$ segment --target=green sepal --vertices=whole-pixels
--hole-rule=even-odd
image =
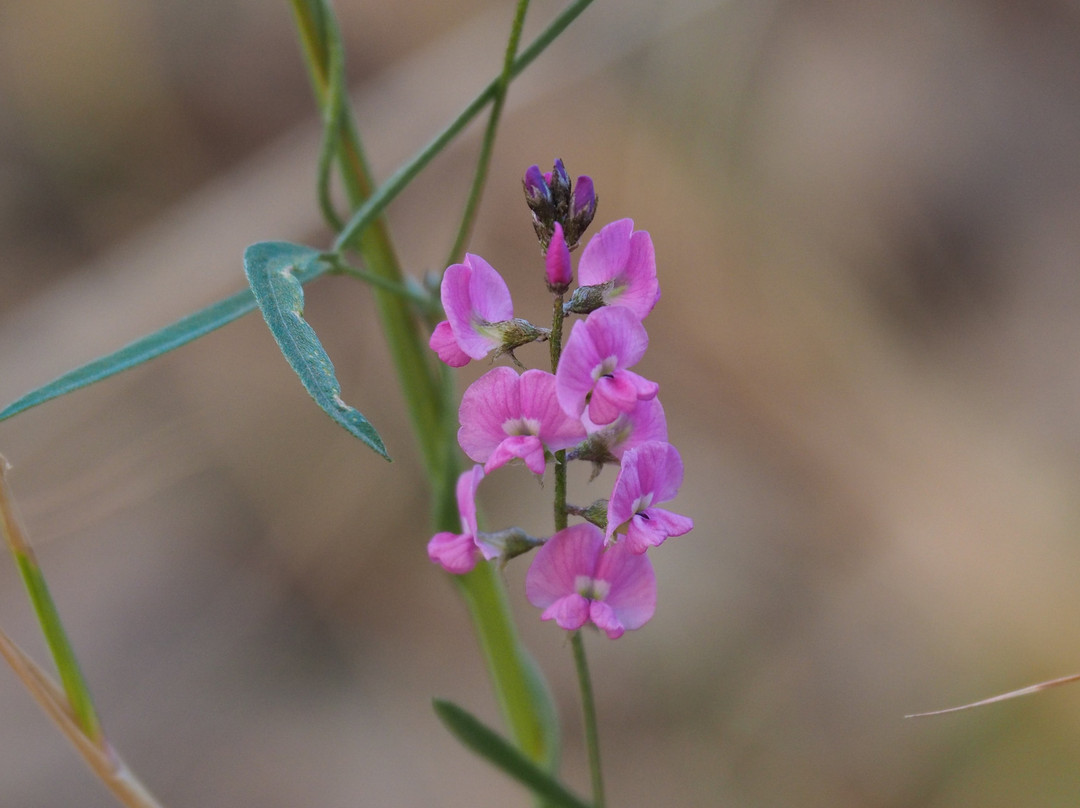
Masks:
[[[331,361],[322,346],[314,330],[303,318],[304,297],[300,278],[314,265],[324,265],[321,251],[306,246],[283,242],[261,242],[248,247],[244,254],[244,267],[254,298],[283,354],[313,399],[332,419],[383,457],[390,460],[380,435],[363,415],[341,399],[341,389]]]

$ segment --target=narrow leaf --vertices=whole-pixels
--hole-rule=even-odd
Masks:
[[[486,726],[464,709],[448,701],[436,699],[432,703],[438,716],[452,733],[466,746],[527,787],[540,797],[548,801],[549,805],[567,808],[589,808],[589,805],[569,791],[559,782],[541,769],[501,736]]]
[[[313,329],[303,318],[304,295],[299,277],[314,265],[323,264],[321,252],[309,247],[283,242],[263,242],[251,246],[244,252],[244,266],[255,300],[283,354],[317,404],[339,424],[385,458],[389,459],[381,437],[364,416],[341,399],[341,389],[332,364]]]
[[[1,421],[35,406],[105,379],[188,343],[215,330],[256,309],[255,300],[250,290],[245,289],[181,319],[165,328],[137,340],[114,352],[94,360],[61,376],[49,383],[26,394],[0,411]],[[299,269],[294,276],[298,282],[305,283],[327,272],[330,267],[320,262],[312,262]]]

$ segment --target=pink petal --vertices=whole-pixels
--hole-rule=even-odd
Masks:
[[[523,460],[528,468],[535,474],[542,475],[546,467],[546,460],[543,445],[539,437],[528,435],[506,437],[491,454],[483,468],[486,474],[504,465],[512,459],[519,458]]]
[[[557,600],[540,614],[542,620],[554,620],[561,628],[572,631],[580,628],[588,621],[590,601],[581,595],[574,593]]]
[[[616,531],[638,512],[637,504],[647,498],[642,510],[672,499],[676,496],[683,478],[683,467],[680,455],[674,446],[665,442],[651,441],[624,452],[621,465],[608,506],[608,522],[606,534],[609,543]],[[653,532],[647,525],[638,525],[634,547],[640,547]]]
[[[441,286],[441,300],[454,335],[461,350],[473,359],[480,359],[500,344],[498,337],[477,329],[485,323],[493,323],[511,319],[513,315],[513,308],[509,290],[501,276],[481,257],[467,253],[464,263],[452,265],[445,271]]]
[[[616,639],[624,633],[626,629],[619,620],[614,610],[604,601],[592,601],[589,605],[589,619],[599,628],[604,631],[610,639]]]
[[[460,349],[449,322],[444,320],[436,326],[429,340],[429,345],[444,363],[451,367],[463,367],[472,359]]]
[[[612,609],[619,623],[628,630],[640,628],[652,617],[655,611],[657,592],[655,573],[647,555],[632,554],[621,542],[607,549],[599,559],[595,578],[609,582],[610,589],[603,602]]]
[[[537,551],[526,577],[526,596],[530,603],[538,608],[546,608],[561,598],[575,593],[578,576],[592,576],[599,556],[603,549],[604,537],[598,528],[589,523],[580,523],[556,533]]]
[[[555,451],[573,446],[585,437],[585,430],[579,418],[568,416],[559,405],[556,393],[556,377],[550,373],[538,370],[528,370],[520,376],[519,387],[522,417],[539,422],[539,436],[547,449]]]
[[[633,409],[639,399],[654,399],[659,389],[657,385],[630,371],[619,370],[610,376],[604,375],[597,381],[588,405],[588,418],[595,423],[602,424],[611,423],[620,415]]]
[[[611,453],[616,457],[621,459],[626,451],[648,441],[668,441],[665,413],[658,397],[651,399],[639,399],[630,411],[623,414],[609,425],[598,425],[590,421],[587,416],[583,420],[585,428],[590,435],[602,432],[601,438]]]
[[[518,373],[511,368],[500,366],[493,369],[476,380],[464,393],[459,410],[459,420],[461,424],[458,434],[458,440],[462,449],[472,460],[482,463],[487,461],[494,450],[508,436],[503,427],[507,421],[521,417],[521,404]]]
[[[606,224],[590,239],[583,252],[578,266],[579,285],[599,285],[616,278],[627,262],[630,252],[630,240],[633,229],[633,220],[623,219]]]
[[[590,241],[583,252],[579,267],[579,282],[583,285],[597,285],[612,281],[615,287],[605,300],[610,305],[628,308],[640,321],[648,315],[659,299],[660,293],[656,272],[655,255],[651,237],[646,231],[633,232],[633,220],[623,219],[605,226]]]
[[[465,534],[456,534],[448,532],[442,532],[435,535],[429,542],[427,548],[429,559],[443,567],[446,571],[455,574],[463,574],[472,570],[475,566],[479,553],[472,536]]]
[[[485,475],[483,468],[478,465],[460,474],[456,487],[456,498],[461,519],[462,527],[465,534],[471,537],[475,537],[478,531],[477,527],[476,506],[475,498],[479,486]]]

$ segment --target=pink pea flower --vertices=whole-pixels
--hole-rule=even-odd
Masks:
[[[648,231],[634,231],[632,219],[622,219],[606,225],[586,245],[579,263],[578,272],[580,288],[576,290],[569,304],[570,310],[586,313],[604,305],[626,307],[641,321],[651,312],[660,297],[654,248]]]
[[[536,369],[524,371],[520,376],[510,367],[496,367],[475,381],[465,392],[459,410],[460,428],[458,434],[459,443],[467,455],[476,462],[485,463],[484,469],[487,474],[515,458],[521,458],[532,472],[542,475],[546,466],[545,448],[552,452],[575,445],[585,437],[585,430],[579,419],[569,417],[560,407],[555,394],[555,378],[552,374]]]
[[[460,475],[456,488],[457,503],[461,519],[462,533],[440,532],[429,541],[427,550],[431,561],[438,564],[450,573],[462,574],[473,570],[480,554],[489,560],[498,556],[501,550],[481,540],[478,534],[475,498],[478,487],[485,475],[483,468],[478,465]]]
[[[683,477],[683,465],[679,453],[671,444],[660,441],[651,441],[629,450],[623,455],[621,467],[608,506],[606,537],[608,542],[614,541],[616,532],[626,528],[626,543],[631,553],[644,554],[649,547],[661,545],[668,537],[684,535],[693,528],[693,519],[653,506],[672,499],[676,496]]]
[[[575,323],[564,349],[556,373],[556,390],[559,403],[567,414],[580,417],[587,410],[587,418],[597,425],[610,424],[621,413],[631,411],[638,401],[654,398],[659,390],[658,385],[627,369],[642,358],[648,346],[648,336],[641,322],[629,309],[622,307],[604,307],[592,312],[586,320]]]
[[[644,625],[654,615],[657,596],[655,574],[647,556],[630,553],[621,542],[605,549],[604,536],[600,529],[589,523],[580,523],[558,532],[538,550],[526,577],[526,595],[531,604],[543,610],[541,620],[554,620],[563,630],[577,630],[590,621],[613,639]]]
[[[466,254],[464,263],[451,265],[444,273],[441,285],[441,300],[448,319],[437,326],[429,344],[447,364],[459,368],[470,359],[480,359],[503,345],[503,333],[495,324],[513,319],[513,305],[508,287],[498,272],[479,256]]]

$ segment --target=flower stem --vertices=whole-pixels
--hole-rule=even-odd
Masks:
[[[571,640],[581,694],[584,729],[591,779],[594,808],[604,808],[605,802],[595,705],[581,631],[572,633]]]
[[[567,494],[567,481],[566,450],[560,450],[554,453],[554,523],[556,532],[565,529],[568,525],[568,516],[566,504]],[[552,374],[556,372],[561,355],[562,335],[565,315],[563,309],[564,295],[554,295],[552,326],[549,341]]]
[[[516,11],[506,49],[502,71],[498,78],[492,109],[483,138],[476,170],[466,203],[460,227],[446,262],[448,266],[458,261],[469,239],[487,176],[494,147],[495,137],[510,81],[520,39],[529,0],[518,0]]]

